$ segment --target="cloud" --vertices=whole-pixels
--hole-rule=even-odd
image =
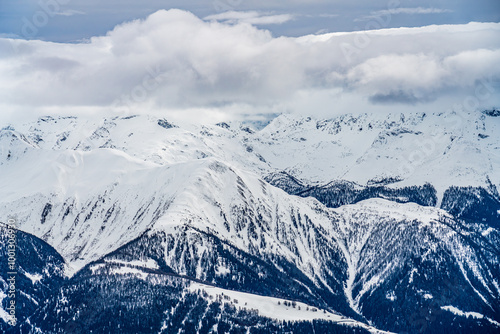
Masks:
[[[327,13],[323,13],[318,15],[320,17],[327,18],[331,18],[338,17],[341,15],[337,14],[331,14]]]
[[[407,101],[413,103],[420,101],[426,101],[438,90],[447,84],[446,79],[452,79],[453,76],[441,62],[440,58],[436,56],[419,53],[420,54],[404,54],[400,55],[396,54],[383,55],[369,59],[349,70],[346,77],[349,84],[356,89],[364,91],[368,94],[373,94],[372,100],[379,102],[385,101],[390,102],[389,97],[394,96],[394,102],[403,102]]]
[[[373,110],[406,110],[432,108],[464,99],[467,94],[474,94],[478,83],[487,81],[495,93],[480,102],[489,103],[498,95],[500,76],[500,23],[477,23],[378,30],[276,38],[268,31],[243,23],[230,24],[203,20],[188,12],[179,10],[161,10],[144,19],[121,24],[105,35],[84,42],[68,44],[0,38],[0,48],[7,51],[0,54],[0,106],[4,114],[14,115],[26,112],[51,113],[102,112],[108,110],[123,112],[154,112],[188,118],[233,117],[244,115],[295,111],[306,114],[322,113],[324,117],[334,113]]]
[[[87,14],[85,12],[76,10],[69,9],[67,10],[59,11],[54,13],[55,15],[62,16],[70,16],[79,15],[83,15]]]
[[[413,8],[396,8],[384,10],[377,11],[370,13],[373,15],[385,15],[389,14],[393,15],[402,14],[407,14],[411,15],[420,14],[437,14],[448,13],[452,12],[451,10],[447,9],[433,8],[415,7]]]
[[[293,20],[294,16],[290,14],[271,15],[260,13],[256,11],[228,11],[218,14],[210,15],[204,18],[204,20],[213,21],[218,21],[230,24],[242,23],[246,23],[254,25],[260,25],[281,24],[291,20]]]
[[[450,13],[454,11],[447,9],[429,7],[400,7],[396,8],[392,8],[370,12],[370,14],[359,18],[355,19],[355,21],[364,21],[371,20],[383,17],[389,17],[393,15],[398,15],[402,14],[409,15],[416,15],[439,14]]]
[[[411,104],[413,105],[419,103],[417,102],[422,102],[422,97],[417,97],[411,92],[399,90],[397,91],[390,91],[387,93],[377,93],[374,95],[369,97],[369,99],[372,103],[379,104],[396,104],[398,103]]]

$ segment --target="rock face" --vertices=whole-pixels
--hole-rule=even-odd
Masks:
[[[494,136],[500,118],[486,113],[459,118],[456,114],[422,115],[345,115],[332,120],[317,120],[281,115],[259,132],[236,123],[208,126],[184,125],[142,116],[93,121],[74,118],[42,118],[33,123],[9,125],[0,131],[0,219],[14,218],[17,222],[18,292],[18,327],[25,332],[57,333],[246,332],[309,332],[324,333],[473,331],[480,333],[497,332],[500,327],[500,217],[498,139]],[[7,325],[7,262],[2,262],[0,328],[7,332],[20,331]],[[415,152],[414,139],[433,140],[434,148],[402,168],[410,152]],[[474,160],[456,160],[472,152]],[[0,238],[6,242],[6,228],[2,227]],[[5,242],[0,243],[0,251],[6,255]]]

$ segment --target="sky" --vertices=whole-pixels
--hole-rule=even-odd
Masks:
[[[0,123],[12,118],[46,114],[141,113],[165,114],[171,117],[214,121],[258,117],[289,111],[324,118],[347,112],[390,112],[435,111],[461,108],[469,111],[500,106],[500,0],[462,1],[422,1],[400,0],[378,1],[347,1],[297,0],[285,1],[211,0],[207,1],[51,0],[0,0]]]
[[[320,0],[201,0],[190,1],[168,0],[0,0],[0,35],[15,36],[62,42],[70,42],[101,35],[123,22],[143,18],[161,9],[180,9],[189,11],[201,18],[215,15],[230,11],[243,12],[253,11],[271,16],[287,15],[289,19],[278,24],[271,24],[260,21],[260,26],[271,31],[274,36],[299,36],[324,32],[337,32],[363,30],[370,18],[390,9],[395,10],[386,28],[403,27],[415,27],[433,24],[462,24],[472,22],[500,22],[500,2],[496,0],[437,0],[432,1],[412,0],[336,0],[332,1]],[[23,32],[23,27],[34,21],[44,23],[43,15],[39,11],[49,13],[50,19],[38,28],[36,34]]]

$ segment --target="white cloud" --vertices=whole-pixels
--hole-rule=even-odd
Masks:
[[[393,15],[398,15],[402,14],[409,15],[416,15],[439,14],[450,13],[454,11],[447,9],[429,7],[400,7],[396,8],[392,8],[370,12],[370,14],[359,18],[355,19],[355,21],[364,21],[380,19],[384,17],[389,18]]]
[[[280,24],[284,23],[293,19],[295,17],[290,14],[285,14],[271,15],[254,11],[228,11],[222,13],[211,15],[204,18],[204,20],[217,21],[231,24],[242,23],[246,23],[254,25],[259,25]]]
[[[341,15],[337,14],[331,14],[327,13],[323,13],[318,15],[319,17],[330,18],[338,17]]]
[[[79,15],[83,15],[87,14],[85,12],[76,10],[69,9],[67,10],[59,11],[55,13],[55,15],[62,16],[70,16]]]
[[[364,91],[375,96],[390,96],[394,91],[399,92],[400,97],[406,96],[412,101],[426,100],[432,96],[434,91],[444,86],[446,83],[444,82],[448,75],[447,69],[441,63],[437,56],[418,53],[420,54],[405,54],[401,55],[395,54],[382,55],[377,57],[371,58],[350,70],[347,75],[347,82],[356,89]]]
[[[486,80],[497,89],[500,78],[500,23],[473,23],[465,25],[434,26],[306,36],[298,38],[274,38],[269,32],[247,24],[225,24],[214,21],[207,22],[184,10],[157,11],[145,20],[137,20],[119,25],[105,36],[95,37],[87,42],[68,44],[0,38],[0,48],[8,51],[0,54],[0,97],[2,113],[12,115],[27,112],[54,113],[69,112],[101,112],[108,110],[169,113],[178,117],[191,117],[196,113],[206,113],[205,118],[233,115],[293,110],[307,114],[320,113],[324,115],[339,112],[373,109],[386,110],[436,107],[436,102],[462,100],[468,94],[474,94],[476,83]]]
[[[393,15],[402,14],[407,14],[411,15],[420,14],[437,14],[448,13],[452,12],[452,11],[448,9],[434,8],[430,7],[431,8],[418,7],[408,8],[404,8],[400,7],[402,8],[395,8],[384,10],[377,11],[370,13],[373,15],[385,15],[389,14]]]

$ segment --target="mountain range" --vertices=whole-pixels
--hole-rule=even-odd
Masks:
[[[0,250],[7,255],[8,219],[17,223],[16,326],[10,326],[7,256],[0,263],[0,329],[7,333],[346,333],[443,333],[497,333],[500,328],[500,168],[500,113],[496,109],[473,113],[454,112],[399,114],[345,114],[327,120],[282,113],[267,124],[231,122],[203,125],[176,122],[152,116],[70,117],[43,117],[33,121],[6,123],[0,131]]]

